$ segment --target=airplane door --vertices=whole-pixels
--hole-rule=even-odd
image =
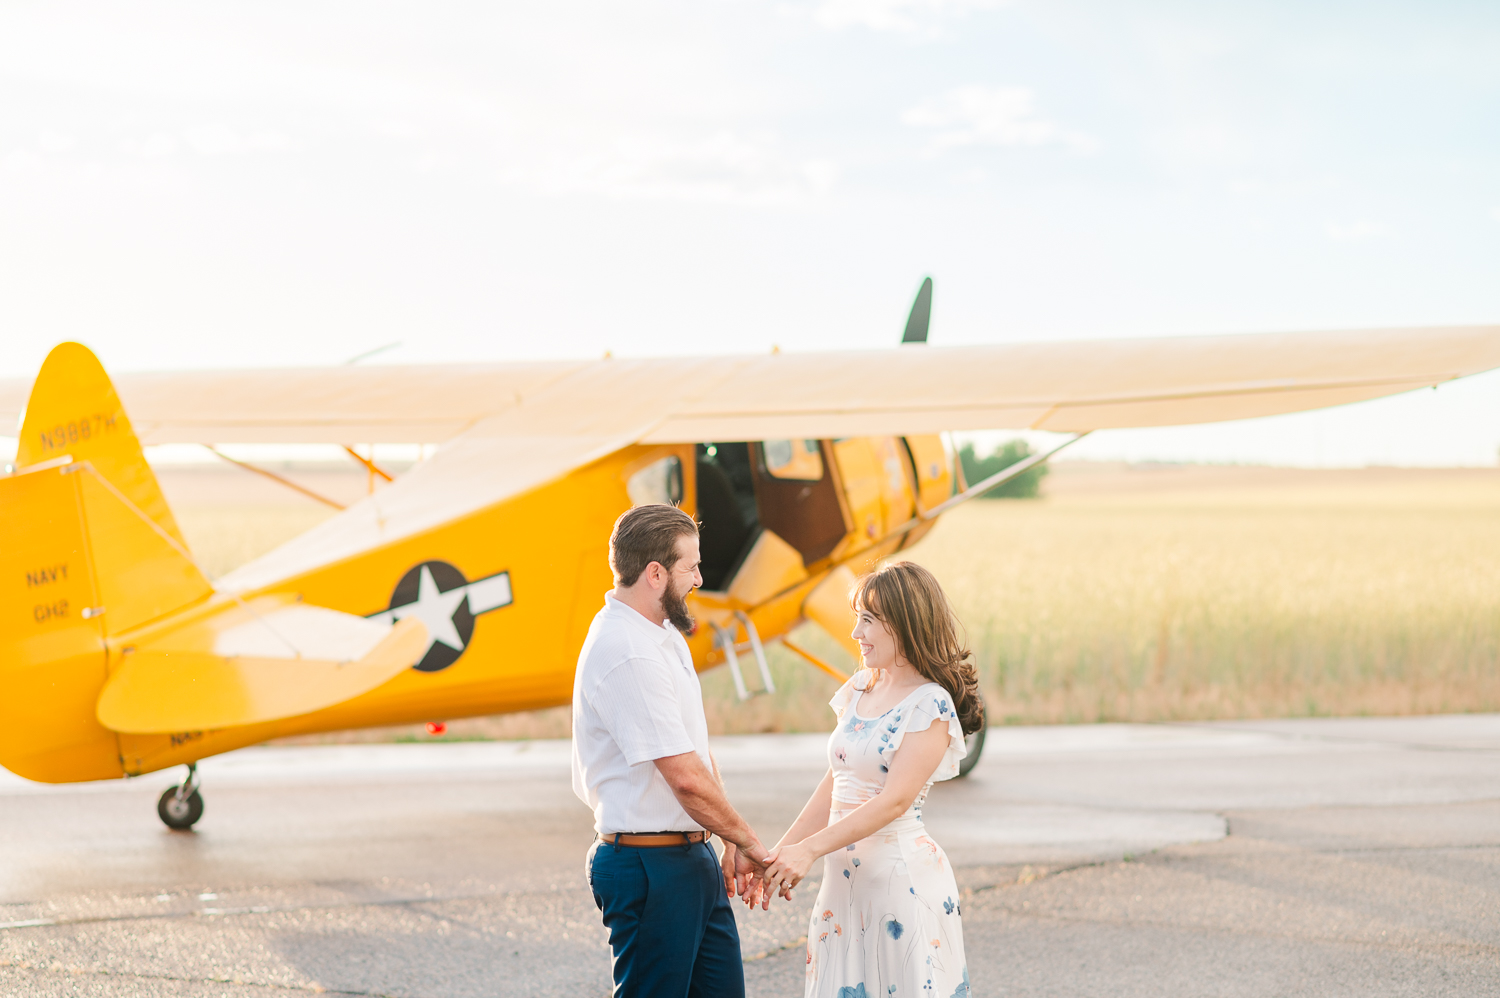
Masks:
[[[809,565],[831,554],[849,530],[834,473],[834,459],[829,442],[812,440],[768,440],[752,444],[756,501],[761,525],[779,536],[801,554],[805,565]]]

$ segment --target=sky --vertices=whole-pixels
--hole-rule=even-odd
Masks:
[[[1466,3],[882,0],[482,3],[10,2],[0,6],[0,377],[30,376],[58,340],[89,343],[111,370],[333,364],[392,342],[372,363],[873,348],[896,344],[921,277],[935,278],[932,344],[1500,322],[1500,4]],[[1099,433],[1072,451],[1078,457],[1335,465],[1496,464],[1500,450],[1500,374],[1323,413],[1203,427]]]

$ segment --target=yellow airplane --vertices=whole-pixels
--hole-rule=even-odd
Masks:
[[[47,783],[124,778],[186,763],[189,778],[164,793],[157,809],[169,827],[189,828],[203,812],[194,765],[205,757],[282,736],[536,709],[569,703],[576,653],[611,581],[605,553],[612,521],[634,502],[678,502],[701,520],[704,586],[691,600],[699,626],[688,640],[698,669],[729,664],[741,697],[750,695],[741,661],[757,663],[762,690],[773,689],[763,647],[776,639],[835,677],[843,674],[786,636],[810,619],[850,646],[847,592],[854,575],[916,542],[943,513],[1056,451],[967,487],[939,432],[1015,428],[1070,431],[1207,422],[1305,410],[1395,394],[1500,366],[1500,326],[946,347],[925,346],[930,284],[923,285],[901,348],[857,352],[569,362],[163,373],[122,376],[117,390],[89,349],[72,342],[55,347],[31,385],[0,382],[0,414],[22,414],[18,457],[0,480],[0,759],[14,773]],[[432,457],[304,535],[215,581],[197,567],[141,449],[143,443],[438,443]]]

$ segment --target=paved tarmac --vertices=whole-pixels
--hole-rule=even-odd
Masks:
[[[1399,719],[1350,719],[998,729],[990,734],[985,757],[969,779],[937,786],[926,809],[928,825],[960,870],[966,946],[976,996],[1500,996],[1500,715]],[[0,996],[284,996],[301,992],[434,998],[511,995],[607,995],[608,948],[581,875],[591,816],[569,791],[565,742],[255,748],[204,762],[205,816],[194,833],[168,833],[154,815],[155,798],[177,773],[103,784],[45,788],[0,772]],[[821,774],[821,736],[754,736],[715,743],[732,797],[769,839],[786,827]],[[741,917],[751,996],[801,994],[805,924],[815,884],[790,903]]]

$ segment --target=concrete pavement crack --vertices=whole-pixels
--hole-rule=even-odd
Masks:
[[[320,985],[289,985],[270,982],[265,983],[240,979],[183,976],[75,968],[60,968],[36,965],[23,961],[0,960],[0,967],[70,978],[87,977],[125,980],[160,981],[193,984],[220,985],[265,989],[292,993],[325,994],[359,996],[363,998],[398,998],[390,993],[367,991],[355,991],[325,988]]]
[[[1449,943],[1433,944],[1387,942],[1319,935],[1299,935],[1264,931],[1236,929],[1210,925],[1188,925],[1167,921],[1133,918],[1091,917],[1031,911],[1002,905],[1001,910],[1008,914],[1033,920],[1077,924],[1111,925],[1119,927],[1165,929],[1181,932],[1282,941],[1313,942],[1352,946],[1361,946],[1393,951],[1417,949],[1430,952],[1443,953],[1456,951],[1465,954],[1500,958],[1500,946],[1481,943]]]
[[[0,923],[0,930],[10,930],[121,922],[226,917],[244,915],[273,914],[304,911],[322,911],[369,907],[385,907],[499,898],[519,898],[551,896],[565,891],[509,892],[497,891],[453,895],[410,897],[354,901],[336,903],[204,909],[188,911],[96,916],[51,919],[43,918]]]
[[[1321,733],[1293,734],[1281,730],[1245,725],[1236,725],[1232,730],[1245,731],[1268,736],[1291,742],[1323,742],[1341,744],[1358,744],[1447,753],[1476,752],[1489,754],[1500,753],[1500,747],[1472,745],[1446,745]],[[1226,730],[1197,722],[1169,722],[1169,726],[1199,730]]]

